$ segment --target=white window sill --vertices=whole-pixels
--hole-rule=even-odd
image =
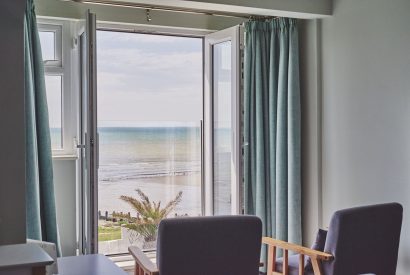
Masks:
[[[107,257],[123,270],[127,272],[134,271],[135,267],[135,262],[133,258],[130,254],[127,254],[123,255],[108,256]],[[149,252],[145,252],[145,253],[150,260],[154,263],[156,263],[156,253],[155,251],[151,251]]]
[[[126,254],[128,255],[114,256],[108,256],[111,261],[112,261],[119,267],[126,272],[132,274],[135,268],[135,262],[133,258],[130,254]]]
[[[78,156],[77,155],[65,154],[67,155],[63,154],[65,155],[61,154],[63,155],[53,155],[52,158],[54,160],[77,160],[78,158]]]

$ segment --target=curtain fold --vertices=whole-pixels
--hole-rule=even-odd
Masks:
[[[263,221],[263,236],[269,236],[294,243],[301,244],[301,129],[298,39],[297,21],[293,19],[281,18],[265,22],[252,21],[245,24],[244,98],[244,195],[245,213],[258,215]]]
[[[55,243],[58,249],[59,256],[60,250],[57,223],[56,218],[51,145],[47,103],[44,71],[41,48],[37,26],[33,0],[27,0],[24,22],[25,26],[24,34],[25,66],[25,93],[26,127],[26,216],[27,238]]]

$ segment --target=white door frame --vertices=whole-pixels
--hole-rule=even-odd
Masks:
[[[213,160],[213,65],[213,45],[231,40],[231,64],[232,68],[231,72],[232,106],[231,110],[232,130],[231,140],[232,147],[231,170],[231,214],[240,214],[242,211],[241,187],[242,183],[241,168],[241,96],[241,52],[242,28],[239,26],[229,28],[205,36],[204,47],[204,126],[205,130],[204,137],[204,154],[205,172],[204,176],[205,192],[205,215],[214,215]]]
[[[78,230],[79,254],[91,254],[98,253],[98,213],[97,209],[98,205],[98,146],[97,117],[97,101],[96,56],[96,15],[87,10],[85,22],[85,26],[80,26],[79,37],[79,51],[86,51],[80,54],[84,59],[85,65],[80,61],[79,66],[81,74],[80,79],[81,85],[80,89],[79,108],[80,115],[79,120],[79,125],[83,130],[79,129],[79,141],[83,144],[78,144],[79,154],[78,166],[79,170],[78,177],[79,182],[78,189],[79,198],[78,207],[79,223]],[[81,40],[82,34],[85,40]]]

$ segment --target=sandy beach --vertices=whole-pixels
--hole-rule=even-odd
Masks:
[[[190,216],[196,216],[201,214],[201,198],[200,173],[193,173],[188,175],[168,176],[163,176],[147,178],[134,179],[111,182],[100,182],[99,187],[98,209],[103,213],[107,210],[110,214],[113,211],[126,213],[131,212],[132,216],[136,214],[132,207],[118,198],[122,195],[137,197],[135,189],[139,188],[152,200],[157,202],[160,201],[162,205],[173,199],[179,191],[183,191],[182,202],[176,207],[175,212],[179,215],[187,214]]]

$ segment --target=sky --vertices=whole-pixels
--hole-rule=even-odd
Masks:
[[[202,118],[203,52],[203,40],[198,38],[106,31],[97,31],[97,91],[98,127],[174,126],[199,126]],[[214,68],[215,79],[214,88],[214,127],[230,127],[231,97],[230,72],[230,45],[225,42],[215,45]],[[46,85],[49,113],[50,128],[60,128],[62,123],[61,117],[62,95],[62,76],[46,76]],[[40,32],[40,38],[44,60],[54,60],[54,36],[49,32]]]
[[[168,125],[172,126],[191,125],[198,125],[202,117],[202,39],[196,38],[117,32],[97,31],[97,73],[98,127],[109,127],[158,126]],[[46,82],[50,127],[55,128],[61,127],[61,101],[62,85],[60,77],[52,76],[46,76]],[[52,32],[40,32],[40,38],[44,60],[52,60],[54,56],[54,37]]]
[[[202,39],[170,36],[117,32],[97,31],[97,61],[98,123],[100,127],[164,126],[198,125],[202,117]]]

